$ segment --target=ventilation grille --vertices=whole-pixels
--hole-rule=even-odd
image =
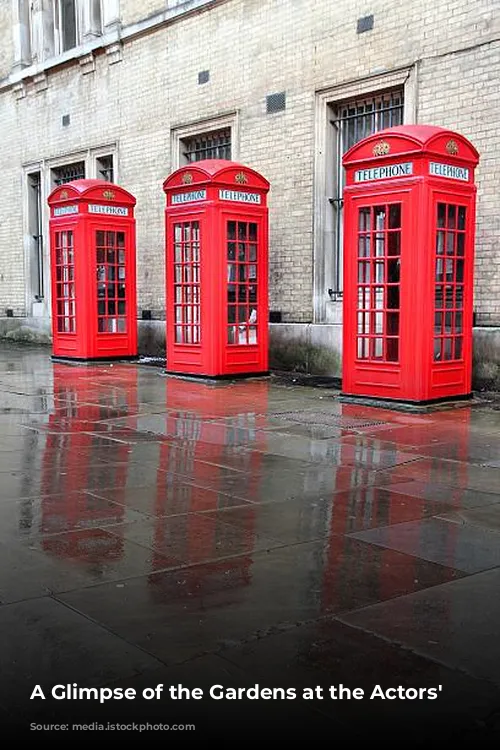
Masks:
[[[266,96],[266,112],[269,114],[278,112],[286,109],[286,92],[281,92]]]

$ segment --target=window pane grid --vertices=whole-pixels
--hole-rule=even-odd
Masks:
[[[465,243],[466,206],[438,202],[436,220],[435,279],[434,318],[434,361],[447,361],[460,360],[463,355],[463,319],[464,297]]]
[[[178,344],[201,345],[201,312],[200,289],[200,230],[198,221],[176,223],[173,228],[174,236],[174,307],[175,329],[175,342]]]
[[[125,232],[97,230],[96,235],[97,289],[97,301],[98,333],[109,334],[127,332],[126,268],[125,237]]]
[[[54,182],[56,186],[70,182],[74,180],[85,178],[85,162],[77,162],[75,163],[66,165],[52,169]]]
[[[358,231],[357,330],[357,353],[357,359],[397,362],[399,358],[400,292],[401,205],[398,203],[360,208],[358,216]]]
[[[198,134],[183,140],[183,155],[188,163],[194,162],[206,159],[231,159],[231,128],[226,128],[202,134]]]
[[[227,299],[228,303],[227,312],[227,343],[233,345],[240,345],[257,344],[257,315],[258,263],[257,259],[258,231],[257,224],[253,222],[227,221],[227,276],[228,286]]]
[[[76,334],[75,300],[73,230],[56,232],[55,236],[56,272],[56,328],[59,333]]]

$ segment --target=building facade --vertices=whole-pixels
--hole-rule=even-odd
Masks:
[[[497,208],[500,171],[500,113],[496,104],[500,65],[500,0],[447,0],[446,4],[423,0],[403,4],[394,0],[175,0],[8,0],[0,4],[0,109],[2,201],[0,207],[0,316],[4,335],[51,330],[46,198],[55,185],[79,177],[102,177],[119,183],[137,197],[138,318],[152,317],[143,329],[155,330],[161,339],[165,314],[163,180],[177,166],[206,157],[231,158],[257,170],[270,180],[270,296],[273,359],[276,365],[327,374],[339,374],[342,311],[343,153],[360,138],[394,124],[426,123],[455,129],[470,139],[480,152],[475,297],[477,355],[487,377],[495,379],[500,359],[500,224]]]

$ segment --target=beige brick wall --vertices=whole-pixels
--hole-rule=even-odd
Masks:
[[[315,92],[379,72],[417,64],[417,121],[457,128],[472,140],[483,154],[480,168],[476,296],[478,310],[491,322],[500,322],[498,189],[500,121],[497,103],[500,64],[498,0],[446,0],[421,0],[403,5],[396,0],[374,0],[367,6],[364,0],[229,0],[123,43],[123,61],[111,66],[105,54],[97,56],[95,73],[83,75],[77,63],[48,72],[48,89],[36,94],[32,86],[25,98],[17,100],[11,90],[0,90],[2,144],[10,144],[0,152],[0,181],[3,196],[0,211],[0,314],[6,305],[20,308],[24,303],[21,164],[54,157],[116,141],[118,145],[120,182],[137,196],[139,307],[151,307],[157,314],[164,309],[163,180],[171,168],[170,131],[175,127],[230,112],[239,112],[239,160],[261,171],[271,182],[271,308],[283,310],[286,320],[309,321],[312,315]],[[139,3],[121,0],[124,25],[167,7],[156,0]],[[265,113],[265,95],[286,90],[287,111],[269,115]],[[373,31],[357,35],[356,20],[369,12],[376,17]],[[1,46],[0,67],[10,43],[5,20],[0,11],[0,33],[7,41]],[[210,83],[199,86],[197,76],[200,70],[210,70]],[[71,126],[62,129],[61,115],[71,114]]]

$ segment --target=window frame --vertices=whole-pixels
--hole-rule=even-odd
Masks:
[[[334,270],[333,232],[334,228],[332,207],[330,199],[334,197],[334,185],[335,139],[332,124],[332,109],[347,101],[371,97],[379,93],[402,88],[404,105],[403,120],[404,124],[413,124],[416,120],[417,87],[416,82],[416,65],[396,69],[388,73],[378,74],[344,84],[321,89],[316,92],[315,109],[315,145],[314,168],[313,253],[313,322],[320,323],[342,324],[342,300],[329,293],[333,290]]]
[[[238,112],[231,112],[216,118],[212,118],[199,121],[193,123],[174,126],[171,130],[171,172],[188,163],[194,164],[197,162],[187,162],[183,157],[183,143],[190,138],[207,134],[230,128],[231,148],[231,161],[238,161],[239,157],[239,119]]]

